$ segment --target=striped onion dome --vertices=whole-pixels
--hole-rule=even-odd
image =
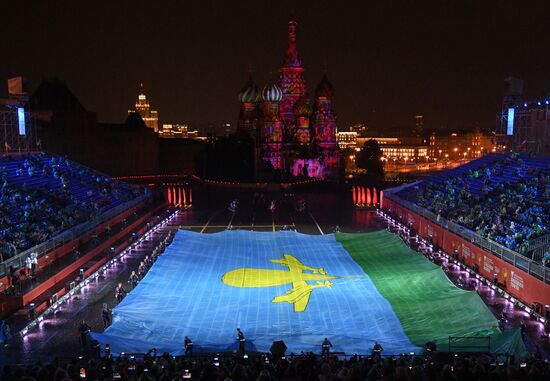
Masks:
[[[300,117],[308,117],[310,116],[312,112],[312,108],[310,104],[309,99],[306,97],[301,97],[295,104],[293,107],[293,112],[295,116]]]
[[[315,94],[316,98],[324,97],[329,99],[333,97],[334,92],[334,88],[333,86],[328,79],[327,75],[325,73],[323,77],[323,78],[317,86]]]
[[[238,97],[239,102],[244,103],[254,103],[258,101],[260,93],[258,86],[256,85],[251,76],[249,78],[243,89],[239,92]]]
[[[273,102],[280,102],[282,98],[282,91],[280,87],[273,81],[269,81],[263,89],[261,94],[262,98],[264,101]]]

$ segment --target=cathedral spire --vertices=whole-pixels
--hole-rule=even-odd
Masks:
[[[296,34],[297,22],[292,19],[290,19],[288,23],[288,47],[286,52],[284,66],[291,67],[301,67],[301,62],[299,58],[296,43]]]

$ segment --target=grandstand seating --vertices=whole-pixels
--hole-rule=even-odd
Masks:
[[[18,251],[25,250],[53,237],[77,224],[99,217],[104,212],[126,201],[133,199],[140,193],[139,189],[113,179],[64,158],[43,153],[33,153],[20,155],[8,155],[0,157],[0,240],[14,244]]]
[[[550,158],[534,158],[516,155],[491,154],[460,167],[431,176],[415,186],[404,189],[398,193],[399,196],[431,211],[443,218],[455,222],[511,249],[523,254],[528,254],[534,247],[530,244],[535,238],[550,234]]]

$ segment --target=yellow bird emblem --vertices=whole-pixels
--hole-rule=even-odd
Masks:
[[[277,270],[253,268],[239,268],[225,273],[222,277],[222,282],[227,285],[242,288],[253,288],[278,286],[292,283],[292,288],[283,295],[274,297],[273,303],[287,302],[293,304],[295,312],[303,312],[307,307],[311,293],[313,289],[322,287],[331,288],[333,284],[330,280],[343,277],[327,275],[326,271],[322,268],[313,268],[305,265],[292,255],[288,254],[284,254],[282,259],[272,259],[269,261],[288,267],[288,271],[284,270]],[[308,281],[315,281],[315,284],[308,283]]]

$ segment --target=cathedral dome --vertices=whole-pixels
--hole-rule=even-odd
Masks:
[[[315,93],[316,98],[332,98],[332,97],[334,93],[334,88],[333,86],[328,79],[327,75],[325,74],[320,82],[317,86]]]
[[[305,97],[301,97],[295,104],[293,107],[293,113],[298,117],[308,117],[310,116],[312,112],[312,108],[310,104],[309,99]]]
[[[251,76],[250,76],[247,82],[243,88],[239,93],[238,98],[239,102],[244,103],[253,103],[257,102],[260,94],[259,89],[253,80]]]
[[[263,100],[270,102],[279,102],[282,98],[282,91],[278,85],[273,81],[271,81],[263,88],[261,96]]]

